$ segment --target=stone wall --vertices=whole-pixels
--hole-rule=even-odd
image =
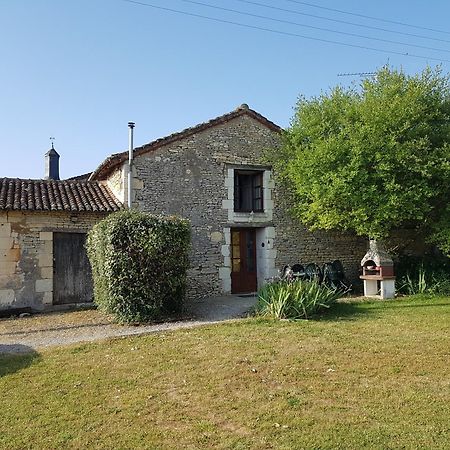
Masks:
[[[318,233],[310,233],[304,228],[295,224],[283,207],[281,199],[276,197],[276,184],[264,158],[265,150],[280,146],[280,136],[257,121],[244,115],[223,124],[206,129],[199,133],[164,146],[135,158],[133,170],[134,206],[150,213],[179,215],[189,219],[192,225],[192,235],[191,266],[188,273],[189,285],[188,294],[191,299],[230,292],[230,274],[229,233],[232,226],[252,226],[257,228],[257,253],[259,277],[269,278],[275,274],[277,268],[289,263],[314,261],[320,263],[339,258],[352,277],[357,275],[359,261],[366,251],[366,243],[349,235]],[[245,214],[233,212],[233,189],[232,172],[237,168],[264,169],[264,213]]]
[[[225,235],[230,225],[227,210],[223,208],[223,201],[228,198],[228,187],[225,183],[229,165],[244,166],[262,164],[263,151],[279,144],[279,136],[257,121],[247,116],[242,116],[223,124],[209,128],[199,133],[166,146],[154,152],[137,157],[134,161],[134,188],[135,206],[142,210],[154,213],[179,215],[189,219],[192,225],[192,235],[191,266],[188,273],[189,283],[188,295],[190,299],[223,293],[223,286],[218,270],[224,267],[224,257],[221,247],[226,244]]]
[[[87,213],[45,212],[29,212],[5,211],[0,213],[0,309],[4,309],[28,307],[38,310],[50,308],[53,302],[53,232],[87,232],[95,223],[104,218],[105,214]]]
[[[123,204],[126,204],[127,196],[127,190],[126,179],[128,172],[128,164],[124,164],[120,169],[115,171],[111,173],[107,180],[107,184],[111,191],[117,199],[117,200]]]
[[[311,232],[293,218],[288,206],[283,199],[283,191],[279,188],[275,194],[275,202],[277,206],[274,220],[277,225],[277,237],[276,242],[278,267],[299,263],[303,265],[313,262],[321,266],[325,263],[338,259],[343,263],[346,276],[354,283],[359,281],[360,262],[368,247],[368,240],[349,233],[330,232],[320,231]]]

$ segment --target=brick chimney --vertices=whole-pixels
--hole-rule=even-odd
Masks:
[[[45,155],[45,174],[44,179],[49,180],[60,180],[59,173],[59,160],[60,156],[54,148],[52,142],[52,147]]]

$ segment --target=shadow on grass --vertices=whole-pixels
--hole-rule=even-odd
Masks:
[[[40,354],[30,347],[19,344],[14,344],[10,345],[0,344],[0,377],[17,372],[32,365],[32,364],[40,359]]]
[[[323,311],[311,319],[315,320],[324,321],[337,321],[348,320],[346,321],[358,320],[364,317],[373,316],[374,314],[373,308],[368,308],[366,303],[357,303],[347,302],[345,303],[335,303],[328,309],[323,310]]]
[[[449,308],[450,302],[441,302],[437,303],[424,300],[416,301],[415,303],[411,303],[410,300],[392,300],[388,302],[385,302],[379,305],[374,305],[370,308],[374,310],[385,309],[414,308],[424,308],[445,307]]]
[[[383,311],[401,309],[424,309],[442,307],[447,309],[450,305],[450,297],[448,302],[439,297],[436,301],[432,301],[434,297],[406,297],[393,299],[360,301],[354,302],[344,302],[333,304],[330,308],[323,311],[314,319],[319,320],[355,320],[367,316],[378,317]]]
[[[308,316],[307,320],[314,321],[356,321],[369,316],[374,317],[378,317],[378,315],[374,308],[368,308],[366,303],[350,303],[335,303],[329,309],[324,309],[319,313]],[[272,318],[263,316],[259,316],[257,311],[255,310],[248,316],[261,323],[270,325],[278,322],[279,321]],[[300,319],[292,319],[292,321],[297,321],[301,322],[304,318]],[[284,320],[290,320],[289,318]]]

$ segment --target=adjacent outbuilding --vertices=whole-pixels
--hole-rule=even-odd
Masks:
[[[84,246],[87,231],[98,221],[111,212],[119,210],[120,204],[105,185],[99,182],[77,181],[61,181],[52,179],[34,180],[3,178],[0,182],[0,309],[15,309],[28,308],[40,310],[66,304],[92,302],[92,285],[90,269]]]

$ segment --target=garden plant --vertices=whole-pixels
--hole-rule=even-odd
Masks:
[[[307,319],[324,309],[328,308],[340,298],[344,295],[344,291],[330,288],[324,284],[320,284],[316,281],[294,280],[282,280],[267,284],[258,293],[258,299],[256,307],[256,312],[259,316],[277,319]]]
[[[114,316],[120,323],[141,322],[158,319],[166,315],[181,311],[186,289],[186,271],[188,267],[188,252],[190,245],[190,226],[188,221],[173,216],[167,217],[157,216],[135,211],[126,210],[111,215],[94,226],[87,238],[87,249],[92,268],[94,284],[94,301],[101,310]]]

